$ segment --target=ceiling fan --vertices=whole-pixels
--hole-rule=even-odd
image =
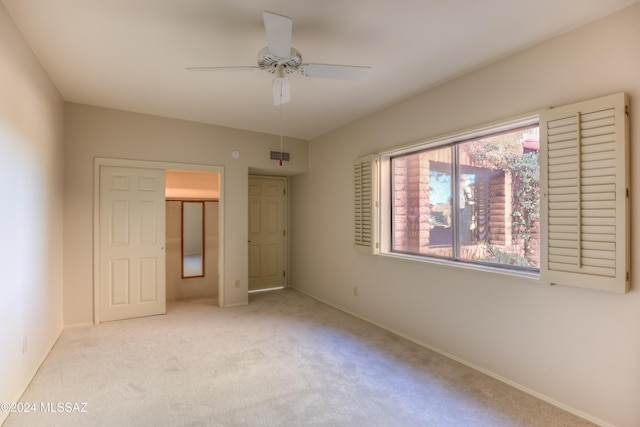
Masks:
[[[266,71],[275,75],[273,82],[273,100],[275,106],[291,101],[290,88],[288,77],[296,72],[306,77],[362,81],[367,80],[371,72],[371,68],[363,66],[331,65],[327,64],[303,63],[300,52],[291,46],[293,22],[291,18],[265,11],[263,17],[266,33],[268,46],[260,50],[258,54],[258,66],[198,67],[187,67],[188,71],[233,70],[245,70]]]

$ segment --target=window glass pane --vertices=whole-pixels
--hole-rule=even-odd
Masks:
[[[460,259],[501,264],[513,266],[539,268],[539,159],[538,126],[531,128],[521,129],[459,144],[459,188],[460,192],[458,236]]]
[[[439,257],[468,262],[498,265],[511,268],[539,269],[539,150],[538,127],[532,126],[495,134],[476,139],[452,143],[448,145],[391,157],[391,251]]]
[[[452,225],[453,221],[452,217],[451,180],[451,175],[450,171],[443,172],[436,169],[431,169],[429,175],[429,190],[428,194],[429,198],[428,202],[429,210],[429,246],[435,250],[435,248],[450,248],[452,244]],[[440,253],[450,256],[450,251]]]
[[[391,160],[392,186],[392,251],[437,256],[452,257],[453,220],[452,215],[452,147],[444,147],[396,157]]]

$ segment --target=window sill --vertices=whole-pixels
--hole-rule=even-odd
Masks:
[[[384,252],[380,251],[380,256],[410,261],[414,261],[451,268],[456,269],[462,269],[504,276],[509,276],[529,280],[536,283],[541,283],[539,272],[521,271],[483,265],[473,264],[445,259],[441,259],[394,252]]]

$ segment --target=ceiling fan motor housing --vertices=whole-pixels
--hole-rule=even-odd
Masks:
[[[291,52],[290,57],[284,58],[275,55],[269,51],[268,47],[261,49],[258,55],[258,67],[263,70],[265,70],[273,74],[278,74],[282,73],[281,77],[287,76],[296,73],[302,63],[302,58],[300,53],[296,48],[291,48]]]

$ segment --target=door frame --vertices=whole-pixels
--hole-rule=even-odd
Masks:
[[[100,251],[100,170],[102,166],[128,167],[141,169],[186,170],[218,173],[220,178],[219,184],[220,188],[218,227],[219,236],[218,243],[218,306],[223,308],[225,299],[224,290],[225,277],[224,272],[224,211],[224,166],[218,166],[157,161],[148,161],[95,157],[94,162],[93,229],[93,259],[94,325],[100,324],[100,279],[99,275]]]

